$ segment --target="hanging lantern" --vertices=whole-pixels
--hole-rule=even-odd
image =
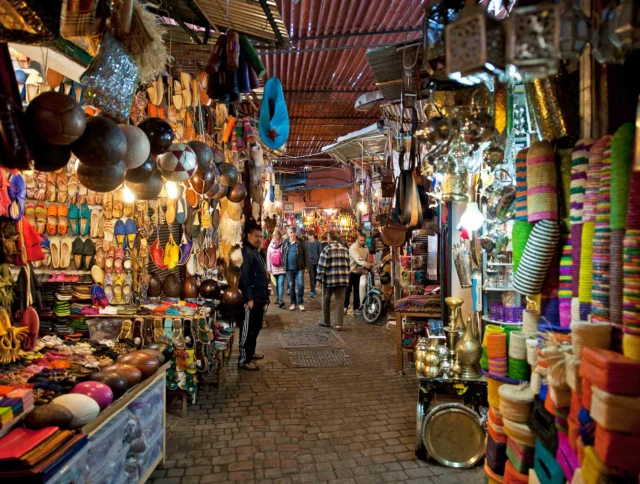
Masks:
[[[529,78],[541,78],[556,74],[559,68],[560,50],[560,13],[561,5],[555,4],[550,1],[543,1],[534,5],[516,7],[511,13],[507,22],[506,57],[509,76],[517,80]]]
[[[611,40],[616,47],[626,52],[630,50],[640,48],[640,4],[635,0],[623,0],[615,9],[613,17],[614,31],[611,36]]]
[[[568,60],[577,59],[591,38],[591,29],[590,20],[581,8],[581,1],[577,0],[565,0],[564,7],[561,15],[560,32],[560,50],[563,59]]]
[[[472,0],[467,0],[459,18],[447,26],[445,30],[445,48],[447,73],[449,78],[466,85],[475,85],[492,80],[495,75],[503,74],[505,68],[504,53],[504,34],[501,24],[497,21],[488,17],[483,9]]]
[[[468,201],[469,173],[464,164],[452,157],[450,157],[443,175],[442,188],[442,201],[447,202],[460,203]]]
[[[613,43],[613,39],[615,35],[615,23],[613,13],[609,10],[605,10],[602,16],[602,21],[595,32],[591,43],[593,48],[592,52],[595,59],[602,64],[622,64],[624,61],[624,52]]]

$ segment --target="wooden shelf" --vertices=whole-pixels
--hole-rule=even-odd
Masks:
[[[515,289],[513,288],[485,288],[487,287],[483,288],[483,291],[494,292],[515,292]]]
[[[515,326],[519,326],[523,324],[523,322],[509,322],[493,320],[488,317],[489,316],[483,315],[482,320],[492,324],[502,325]]]

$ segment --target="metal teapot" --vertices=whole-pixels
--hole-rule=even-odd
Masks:
[[[500,168],[496,173],[502,172],[507,175],[507,179],[500,180],[496,177],[493,183],[486,188],[483,193],[481,199],[486,206],[487,212],[488,220],[492,222],[503,223],[511,219],[515,216],[516,193],[516,188],[513,183],[513,180],[506,170]],[[502,184],[508,180],[508,184]]]

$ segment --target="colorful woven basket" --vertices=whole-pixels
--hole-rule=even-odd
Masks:
[[[534,225],[525,221],[520,220],[514,223],[512,231],[513,262],[513,271],[516,273],[525,248],[526,244],[533,229]]]
[[[592,322],[609,322],[609,301],[610,279],[609,271],[610,259],[610,236],[611,232],[610,225],[611,207],[610,202],[611,190],[611,143],[609,140],[604,147],[599,179],[599,188],[596,209],[596,220],[593,244],[592,267],[593,271],[592,294]]]
[[[559,279],[560,286],[559,288],[558,295],[560,306],[560,325],[567,328],[571,322],[571,313],[572,285],[573,270],[572,265],[572,239],[570,238],[564,243],[560,260]]]
[[[583,207],[583,223],[590,222],[595,222],[596,218],[596,211],[599,188],[599,180],[603,159],[604,150],[606,146],[610,141],[611,136],[605,136],[594,143],[591,148],[589,154],[589,162],[587,174],[587,181],[585,191],[585,195]]]
[[[527,241],[523,255],[514,278],[514,288],[522,294],[529,295],[540,294],[545,277],[554,254],[557,249],[560,232],[557,221],[549,220],[541,220],[534,227]]]
[[[583,208],[586,184],[587,182],[588,157],[591,146],[591,141],[580,140],[576,144],[573,151],[571,164],[570,205],[570,220],[572,225],[582,223]]]
[[[555,162],[555,154],[552,145],[546,141],[533,142],[527,153],[527,200],[528,222],[534,222],[545,220],[558,220],[558,201],[557,176]]]
[[[518,152],[515,160],[516,166],[516,220],[527,221],[528,216],[527,211],[527,158],[528,148],[524,148]]]
[[[571,181],[572,159],[573,150],[569,149],[559,149],[558,153],[560,161],[560,186],[561,190],[560,195],[561,204],[559,208],[561,211],[559,218],[566,221],[566,228],[569,229],[570,223],[570,209]]]
[[[612,140],[611,147],[611,230],[626,228],[626,222],[629,198],[630,172],[631,162],[633,155],[633,147],[635,131],[635,126],[631,123],[624,123],[616,132]]]
[[[580,265],[579,290],[580,312],[580,320],[587,320],[591,310],[592,278],[592,271],[593,239],[595,232],[595,220],[583,223],[581,256]]]
[[[609,310],[610,319],[613,324],[622,324],[623,286],[623,245],[625,229],[612,229],[610,240],[610,281],[609,304]]]

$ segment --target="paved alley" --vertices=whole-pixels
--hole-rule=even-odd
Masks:
[[[450,483],[483,482],[482,466],[469,471],[458,471],[415,460],[414,452],[417,383],[413,375],[399,376],[395,370],[394,334],[378,325],[370,326],[349,316],[345,318],[345,331],[337,332],[318,327],[320,312],[320,297],[306,301],[307,312],[270,309],[265,319],[267,325],[258,339],[258,352],[266,355],[259,372],[239,372],[235,366],[236,348],[226,384],[221,389],[199,394],[197,404],[190,406],[187,419],[168,414],[167,462],[152,475],[155,484],[202,484],[218,482],[267,483],[280,484],[317,482],[363,484],[389,482],[396,483]],[[306,338],[328,338],[328,346],[314,349],[331,349],[348,356],[348,366],[324,368],[294,368],[289,350],[281,344],[294,330],[303,330]]]

